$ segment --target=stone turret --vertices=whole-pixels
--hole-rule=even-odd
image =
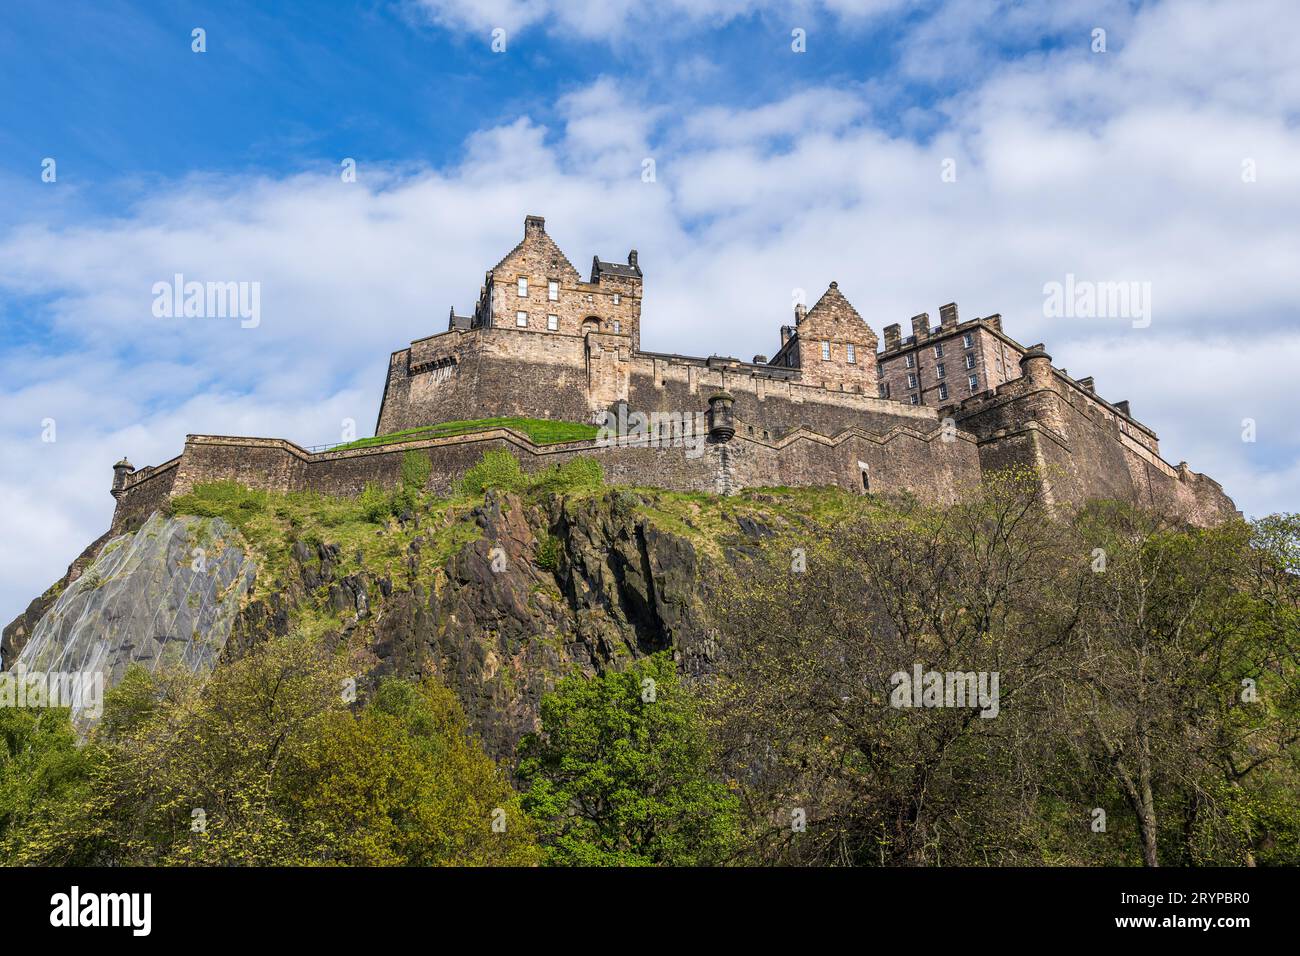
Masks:
[[[1041,343],[1030,347],[1021,358],[1019,363],[1026,381],[1038,387],[1050,386],[1052,377],[1051,357]]]
[[[733,410],[734,397],[730,393],[724,392],[718,392],[709,397],[708,401],[709,405],[708,416],[710,438],[716,442],[728,442],[734,437],[735,429]]]
[[[135,470],[134,467],[125,456],[113,466],[113,479],[111,492],[115,498],[119,497],[124,489],[127,476]]]
[[[1059,433],[1064,434],[1064,420],[1059,403],[1051,357],[1041,343],[1031,347],[1020,359],[1023,380],[1029,391],[1028,407],[1033,419]]]

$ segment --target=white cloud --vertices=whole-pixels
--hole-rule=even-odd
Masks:
[[[169,185],[115,220],[80,220],[73,201],[43,205],[0,238],[0,289],[25,297],[40,330],[0,355],[0,492],[8,503],[0,562],[0,620],[8,620],[108,524],[110,465],[125,452],[139,466],[176,455],[187,431],[274,435],[309,443],[338,440],[341,418],[355,418],[362,435],[372,427],[389,351],[445,327],[447,308],[470,308],[485,271],[518,240],[524,213],[537,213],[580,270],[594,253],[614,259],[636,245],[646,277],[644,347],[698,353],[771,354],[797,286],[814,298],[834,278],[876,330],[956,299],[965,317],[1001,311],[1007,331],[1024,342],[1045,341],[1059,365],[1095,378],[1103,396],[1132,401],[1135,412],[1161,434],[1166,457],[1214,475],[1249,513],[1294,509],[1300,443],[1286,371],[1300,359],[1300,295],[1293,272],[1300,258],[1296,58],[1298,16],[1286,5],[1187,3],[1119,17],[1104,59],[1068,49],[1006,64],[989,57],[975,86],[940,104],[951,120],[934,138],[916,141],[890,126],[870,88],[800,89],[740,111],[717,103],[689,112],[671,95],[603,79],[562,99],[553,129],[526,115],[476,134],[464,144],[462,163],[446,169],[360,167],[356,184],[329,175],[250,178],[199,177]],[[246,330],[219,320],[156,320],[150,315],[151,285],[179,271],[190,278],[262,282],[262,325]],[[1098,280],[1126,278],[1152,282],[1154,317],[1149,330],[1114,321],[1044,319],[1042,286],[1067,274]],[[640,182],[642,156],[656,157],[658,182]],[[1240,441],[1241,418],[1258,419],[1258,442]],[[57,420],[58,442],[40,442],[41,420]],[[520,3],[512,15],[539,17],[553,7]],[[1241,159],[1257,161],[1258,182],[1241,182]],[[956,159],[957,182],[940,181],[943,159]],[[724,18],[733,6],[718,2],[705,13]]]
[[[413,0],[413,9],[433,23],[447,28],[482,32],[485,36],[498,26],[512,32],[534,27],[617,43],[628,39],[628,31],[652,23],[657,30],[670,32],[691,28],[715,28],[744,17],[779,14],[794,21],[825,10],[844,23],[858,22],[908,6],[907,0],[809,0],[793,3],[770,0],[659,0],[655,4],[640,0]]]

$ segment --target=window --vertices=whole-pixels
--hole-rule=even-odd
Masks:
[[[528,293],[528,282],[527,278],[521,277],[517,281],[517,293],[519,297],[527,298]]]
[[[935,357],[943,357],[943,347],[942,343],[936,343],[933,348]]]
[[[847,353],[846,358],[848,364],[856,364],[855,353],[855,346],[852,344],[847,344]]]
[[[939,396],[940,400],[946,400],[948,397],[948,388],[946,383],[940,383],[939,388]]]
[[[973,347],[973,334],[968,332],[963,335],[963,348],[969,349]]]
[[[916,388],[917,384],[917,379],[916,375],[912,373],[907,373],[907,386],[909,389]]]
[[[550,313],[547,317],[547,327],[549,331],[558,331],[558,316]]]
[[[914,393],[909,396],[910,404],[915,405],[919,405],[920,402],[919,395]]]
[[[889,382],[881,382],[879,385],[879,393],[881,398],[889,398]]]
[[[864,492],[870,490],[869,470],[867,465],[863,464],[861,466],[861,473]]]
[[[548,283],[548,301],[558,301],[558,296],[559,288],[558,281],[550,280]]]
[[[613,320],[613,331],[616,335],[621,333],[621,324],[619,320]]]
[[[905,362],[905,366],[910,369],[915,367],[915,358],[914,354],[910,353],[906,357]]]
[[[965,367],[968,369],[974,369],[976,364],[975,357],[972,353],[965,356]]]
[[[516,323],[517,327],[527,327],[528,323],[528,313],[524,311],[517,311],[516,316]]]
[[[829,360],[831,356],[830,349],[830,343],[824,340],[821,344],[821,356],[823,361]]]
[[[978,375],[973,374],[969,376],[969,385],[972,392],[978,389]]]
[[[618,305],[621,301],[621,297],[619,293],[614,293],[612,299],[614,305]]]
[[[946,369],[944,363],[937,363],[936,370],[937,378],[942,379],[946,378]]]

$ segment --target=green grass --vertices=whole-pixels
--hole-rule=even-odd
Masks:
[[[424,540],[418,556],[421,566],[437,567],[466,543],[482,535],[469,513],[474,503],[422,496],[419,506],[422,526],[402,528],[386,519],[372,519],[362,496],[343,498],[308,492],[278,493],[252,490],[229,480],[197,485],[193,491],[170,500],[170,513],[222,518],[235,527],[254,553],[259,565],[254,597],[282,589],[291,563],[290,552],[293,541],[338,543],[344,574],[362,570],[398,581],[406,576],[410,542],[417,536]]]
[[[710,554],[720,554],[723,543],[739,534],[737,518],[748,514],[775,532],[777,541],[806,539],[810,529],[877,512],[886,506],[874,499],[833,488],[754,488],[727,499],[704,493],[647,488],[612,488],[604,482],[600,463],[584,456],[529,474],[508,451],[490,451],[466,473],[450,498],[412,489],[368,487],[366,492],[347,499],[306,491],[285,493],[252,490],[229,480],[200,485],[169,502],[169,513],[223,519],[235,528],[259,564],[252,598],[284,590],[292,576],[292,542],[338,544],[341,574],[363,571],[401,583],[411,574],[428,579],[467,544],[483,535],[473,512],[490,488],[518,494],[531,506],[558,494],[570,501],[609,496],[609,507],[641,514],[663,530],[682,535]],[[294,625],[312,633],[338,628],[323,591],[296,609]],[[538,565],[553,570],[559,563],[558,542],[539,528]],[[216,550],[236,541],[215,541],[210,522],[195,527],[196,540],[207,539]],[[393,521],[391,516],[408,507],[420,517],[418,528]],[[409,547],[416,536],[423,540],[415,553]]]
[[[499,427],[509,427],[526,435],[537,444],[550,444],[596,438],[599,429],[594,425],[572,422],[513,417],[498,417],[478,420],[449,422],[400,431],[386,435],[360,439],[330,450],[337,451],[411,441],[467,434]]]

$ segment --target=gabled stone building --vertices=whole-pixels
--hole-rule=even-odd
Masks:
[[[488,448],[504,448],[532,470],[578,455],[598,457],[614,482],[730,493],[753,486],[836,485],[864,492],[907,492],[940,501],[953,501],[990,469],[1025,465],[1040,473],[1048,501],[1074,505],[1092,498],[1114,498],[1165,511],[1196,523],[1212,523],[1236,512],[1216,481],[1161,459],[1156,433],[1132,417],[1127,401],[1110,403],[1097,394],[1091,377],[1077,380],[1056,368],[1042,346],[1024,347],[1004,332],[1000,315],[960,322],[955,304],[942,306],[937,327],[924,312],[914,317],[906,339],[896,323],[884,327],[884,346],[834,282],[810,309],[795,308],[795,325],[782,327],[780,347],[772,358],[693,357],[641,350],[643,276],[635,249],[620,263],[594,258],[586,281],[547,233],[542,217],[527,216],[521,241],[487,272],[471,316],[450,312],[447,330],[415,341],[391,355],[376,431],[380,436],[445,422],[513,416],[583,422],[637,422],[631,433],[542,447],[510,428],[312,454],[285,440],[189,436],[183,454],[162,465],[136,471],[124,460],[113,470],[118,524],[201,481],[230,477],[258,487],[356,494],[370,481],[396,482],[401,456],[409,450],[425,450],[435,465],[432,484],[444,490]]]

